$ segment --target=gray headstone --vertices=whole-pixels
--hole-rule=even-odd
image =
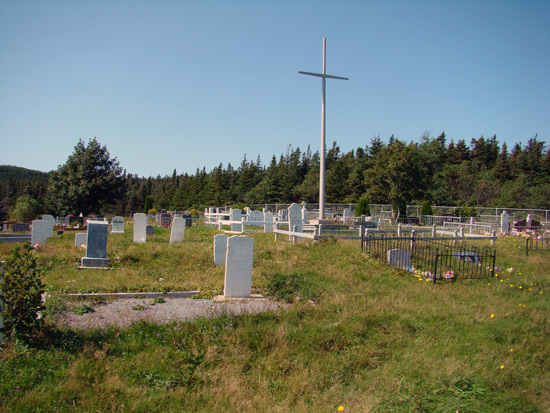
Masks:
[[[174,218],[172,221],[171,234],[170,239],[170,243],[182,242],[184,240],[185,228],[185,219],[181,218]]]
[[[124,228],[125,222],[124,218],[119,216],[116,216],[112,218],[111,227],[112,225],[111,233],[124,233]]]
[[[74,245],[79,248],[87,245],[87,233],[75,233],[75,241]]]
[[[289,230],[293,232],[296,227],[296,232],[303,232],[302,209],[298,204],[294,203],[288,208],[289,226],[290,226]]]
[[[133,226],[134,224],[133,242],[138,243],[146,243],[146,238],[147,216],[143,213],[136,213],[134,216],[134,221]]]
[[[42,220],[46,221],[47,230],[48,232],[48,236],[52,235],[53,233],[53,228],[55,224],[55,218],[51,215],[43,215]]]
[[[228,236],[224,234],[219,234],[214,236],[214,262],[216,266],[221,266],[225,265],[226,256],[227,248],[227,242]]]
[[[253,221],[259,222],[263,222],[264,220],[264,214],[262,211],[254,210],[255,211],[250,211],[248,219],[249,222],[255,222]],[[264,224],[253,224],[257,226],[261,226]]]
[[[89,221],[87,228],[86,257],[81,258],[81,267],[88,268],[100,267],[104,268],[109,266],[109,259],[106,258],[107,246],[107,242],[109,223],[106,221]]]
[[[264,232],[267,233],[272,233],[273,231],[274,225],[273,223],[274,217],[272,212],[267,212],[265,213],[264,214],[264,222],[265,220],[264,228]]]
[[[154,230],[154,226],[152,225],[147,225],[146,227],[146,231],[147,235],[154,235],[155,231]]]
[[[507,211],[503,211],[503,212],[501,215],[501,232],[504,234],[508,234],[509,232],[509,215]]]
[[[28,232],[30,228],[29,224],[25,223],[14,223],[12,226],[12,231],[15,232]]]
[[[230,298],[245,298],[250,297],[251,289],[254,239],[247,236],[234,236],[228,238],[227,243],[225,274],[224,296]]]
[[[242,211],[239,209],[231,209],[231,213],[230,218],[231,221],[241,221],[242,217]],[[231,231],[242,231],[242,224],[231,224]]]
[[[391,249],[393,250],[388,250],[387,255],[387,261],[389,265],[403,269],[411,269],[411,255],[410,250],[400,249]]]
[[[48,230],[47,222],[43,220],[34,220],[32,223],[31,242],[34,246],[36,243],[45,244],[49,235]]]
[[[345,208],[343,211],[343,222],[344,224],[348,224],[350,220],[351,216],[351,208]]]

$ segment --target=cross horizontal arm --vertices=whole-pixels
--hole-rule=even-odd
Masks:
[[[349,80],[349,78],[331,75],[327,75],[316,73],[300,71],[298,71],[299,74],[303,74],[317,77],[334,79],[343,80]]]

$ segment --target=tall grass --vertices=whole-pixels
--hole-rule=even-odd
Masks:
[[[500,268],[492,279],[432,284],[392,269],[361,254],[358,242],[327,240],[293,245],[273,240],[273,235],[255,234],[253,288],[267,295],[274,284],[286,289],[283,299],[294,302],[287,310],[238,317],[226,315],[213,319],[157,325],[139,322],[125,329],[112,328],[76,332],[54,324],[42,348],[27,348],[11,343],[0,351],[0,407],[5,411],[45,410],[116,411],[292,411],[331,412],[343,405],[345,411],[548,411],[550,407],[550,304],[547,295],[550,290],[550,256],[538,254],[525,257],[518,241],[508,237],[497,241],[497,264]],[[111,271],[74,270],[83,251],[74,250],[69,239],[54,240],[39,255],[49,270],[44,280],[51,292],[98,290],[223,289],[223,270],[212,266],[213,230],[193,227],[182,244],[169,245],[167,233],[161,233],[145,245],[132,245],[130,234],[109,238],[109,258],[120,257]]]

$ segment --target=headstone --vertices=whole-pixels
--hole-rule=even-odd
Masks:
[[[264,233],[272,233],[273,231],[274,226],[273,221],[274,221],[274,217],[272,212],[267,212],[265,213],[264,214],[264,222],[265,220],[264,229]]]
[[[87,227],[86,256],[81,259],[81,268],[108,268],[110,260],[106,258],[107,246],[107,242],[109,223],[106,221],[89,221]]]
[[[171,214],[165,213],[161,213],[160,216],[160,225],[165,227],[169,227],[171,223]]]
[[[28,223],[14,223],[12,226],[12,231],[15,232],[28,232],[30,228]]]
[[[146,243],[146,238],[147,216],[143,213],[136,213],[134,216],[134,220],[133,224],[134,228],[133,238],[133,242],[138,243]]]
[[[289,226],[289,230],[292,231],[296,230],[296,232],[303,232],[302,209],[298,204],[294,203],[288,208]]]
[[[172,221],[171,234],[170,239],[170,243],[182,242],[184,240],[185,228],[185,219],[181,218],[174,218]]]
[[[124,218],[119,216],[116,216],[112,218],[111,225],[111,233],[124,233],[124,228],[125,222]]]
[[[249,213],[248,222],[254,222],[254,221],[258,222],[262,222],[264,221],[264,214],[262,211],[254,210]],[[259,226],[263,226],[263,223],[261,224],[254,224],[252,225]]]
[[[281,221],[287,221],[288,219],[288,211],[287,209],[283,209],[279,211],[279,215],[281,219]]]
[[[192,226],[192,215],[190,214],[182,214],[182,216],[181,217],[185,219],[185,226],[189,228]]]
[[[51,215],[43,215],[42,220],[46,221],[47,229],[48,233],[48,237],[53,234],[53,228],[55,224],[55,220],[53,216]]]
[[[87,233],[75,233],[75,241],[74,243],[75,247],[79,247],[86,246],[87,244]]]
[[[154,235],[155,231],[154,230],[154,226],[152,225],[147,225],[146,227],[146,231],[147,235]]]
[[[503,212],[501,215],[501,233],[506,234],[510,233],[509,232],[509,215],[507,211],[503,211]]]
[[[216,266],[221,266],[225,265],[226,256],[227,248],[227,242],[228,236],[225,234],[218,234],[214,236],[214,262]]]
[[[402,269],[411,269],[411,255],[410,250],[402,249],[393,249],[387,251],[387,261],[389,265]]]
[[[302,223],[304,224],[308,224],[309,220],[308,219],[308,210],[307,212],[305,201],[302,205],[302,212],[301,210],[302,216]]]
[[[344,208],[343,213],[343,224],[347,225],[348,224],[349,224],[351,217],[351,208]]]
[[[241,221],[242,217],[242,211],[239,209],[231,209],[230,214],[230,220],[233,221]],[[233,223],[232,225],[231,223],[231,231],[236,231],[241,232],[242,230],[242,224]]]
[[[252,276],[253,256],[254,239],[247,236],[233,236],[228,238],[227,245],[225,273],[224,296],[228,298],[245,298],[250,297]]]
[[[35,220],[32,221],[31,244],[35,245],[35,244],[39,243],[44,245],[46,242],[49,235],[48,232],[48,223],[44,220]]]

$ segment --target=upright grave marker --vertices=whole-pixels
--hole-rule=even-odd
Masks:
[[[108,268],[110,260],[106,258],[108,230],[109,224],[107,221],[89,221],[87,228],[86,257],[81,257],[81,268]]]
[[[264,228],[264,233],[272,233],[273,231],[274,226],[273,221],[274,221],[274,217],[272,212],[265,212],[264,215],[264,223],[265,221]]]
[[[55,218],[51,215],[43,215],[42,220],[44,220],[46,222],[47,234],[48,237],[52,235],[53,233],[53,228],[55,224]]]
[[[298,204],[294,203],[288,208],[289,231],[303,232],[303,228],[302,209]]]
[[[79,248],[87,245],[87,233],[75,233],[75,246]]]
[[[224,296],[227,298],[248,298],[251,294],[251,285],[253,258],[254,239],[247,236],[233,236],[228,238],[227,243],[227,247],[225,273]]]
[[[172,243],[183,242],[184,238],[185,230],[185,219],[183,218],[173,218],[172,223],[171,230],[170,243]]]
[[[242,213],[241,209],[231,209],[230,214],[231,212],[230,219],[232,221],[241,221],[242,219]],[[232,223],[231,226],[231,231],[241,232],[243,230],[242,225],[243,224]]]
[[[48,225],[46,221],[42,220],[36,220],[32,221],[31,244],[35,245],[35,244],[39,243],[41,244],[45,244],[49,235],[48,234]]]
[[[147,214],[142,213],[136,213],[134,216],[134,224],[133,222],[134,227],[133,240],[136,243],[145,243],[146,241]]]
[[[225,234],[218,234],[214,236],[214,262],[216,266],[221,266],[225,265],[226,256],[227,250],[227,242],[228,236]]]
[[[112,224],[111,233],[124,233],[124,227],[125,223],[124,218],[119,216],[116,216],[112,218]]]

